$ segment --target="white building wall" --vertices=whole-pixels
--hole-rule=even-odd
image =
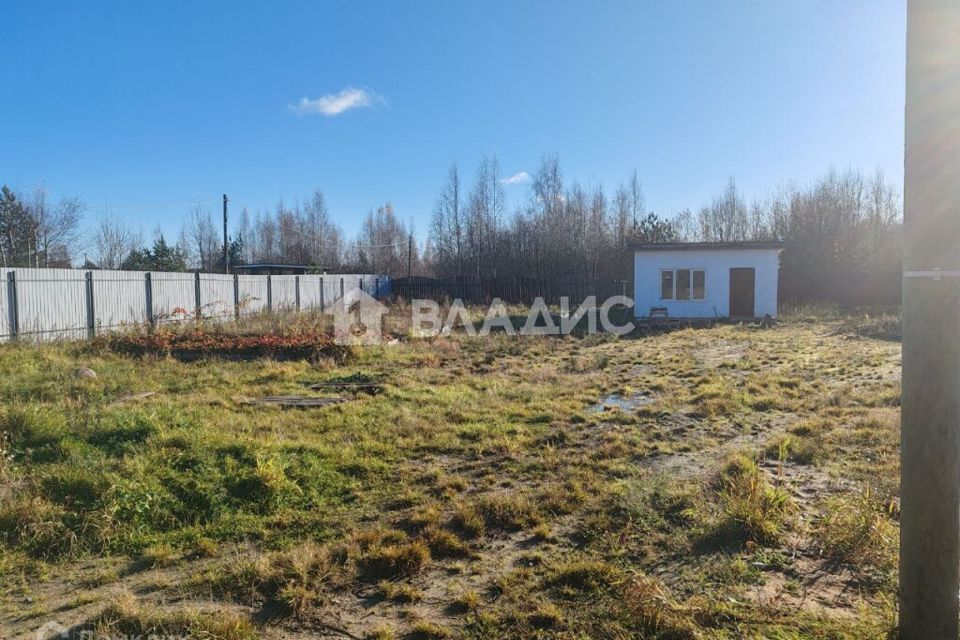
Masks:
[[[635,252],[634,295],[636,317],[648,316],[651,307],[667,307],[670,317],[695,318],[729,317],[730,269],[737,267],[755,268],[755,316],[760,317],[766,314],[777,316],[779,261],[780,249],[685,249],[681,250],[640,250]],[[661,300],[660,295],[660,270],[665,269],[688,269],[705,270],[705,300]]]

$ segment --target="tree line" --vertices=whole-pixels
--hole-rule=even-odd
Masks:
[[[732,177],[719,194],[696,209],[684,209],[669,219],[647,209],[642,186],[635,172],[608,196],[601,185],[565,184],[558,159],[546,156],[531,178],[527,201],[508,216],[503,208],[502,179],[496,159],[482,158],[471,187],[465,189],[456,164],[450,168],[437,197],[430,230],[429,265],[437,275],[494,278],[501,274],[521,274],[542,277],[577,275],[600,279],[631,279],[634,247],[643,242],[722,242],[774,240],[785,243],[781,267],[781,296],[787,300],[831,300],[843,303],[894,303],[900,300],[902,213],[899,193],[879,170],[868,176],[854,168],[841,171],[831,168],[807,185],[785,184],[768,196],[747,201]]]
[[[321,272],[375,272],[395,276],[416,275],[485,279],[518,275],[542,278],[573,276],[602,280],[629,280],[632,274],[634,245],[648,242],[778,240],[785,244],[781,267],[781,294],[786,299],[865,303],[899,301],[902,216],[899,193],[879,170],[869,175],[855,169],[828,170],[807,185],[787,184],[749,202],[732,177],[716,197],[696,208],[687,208],[669,217],[650,211],[636,170],[609,194],[601,185],[565,181],[558,158],[547,155],[530,177],[527,196],[509,212],[499,160],[484,155],[471,179],[465,180],[454,163],[441,181],[426,236],[418,242],[412,222],[404,222],[389,202],[369,212],[352,239],[332,219],[323,193],[317,189],[309,198],[289,204],[282,201],[269,210],[239,212],[228,245],[229,264],[272,263],[308,265]],[[157,231],[150,242],[119,216],[103,213],[86,235],[80,232],[85,206],[77,197],[51,202],[43,188],[21,196],[4,186],[0,192],[0,266],[88,267],[92,268],[173,271],[193,269],[214,272],[223,270],[223,231],[211,211],[199,205],[187,209],[179,236],[171,242]],[[86,250],[86,261],[78,261],[80,250]]]

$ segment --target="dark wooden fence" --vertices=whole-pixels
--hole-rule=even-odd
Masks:
[[[440,279],[421,277],[394,278],[391,283],[391,294],[405,299],[431,299],[440,302],[459,298],[466,303],[488,303],[496,297],[507,303],[531,304],[538,296],[548,304],[557,305],[562,297],[568,297],[571,305],[578,305],[589,296],[596,296],[599,305],[609,297],[630,294],[626,280],[602,280],[585,278],[577,276],[560,276],[548,279],[523,276],[507,276],[494,278],[459,277]]]

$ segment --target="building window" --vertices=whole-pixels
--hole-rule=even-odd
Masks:
[[[660,282],[661,290],[661,299],[668,300],[702,300],[706,299],[705,284],[705,269],[677,269],[675,270],[661,270],[661,278]]]
[[[674,272],[671,270],[661,270],[661,299],[674,299]]]
[[[689,300],[690,296],[691,274],[689,269],[681,269],[676,271],[676,300]]]
[[[692,298],[696,300],[701,300],[705,299],[705,270],[693,270],[692,274]]]

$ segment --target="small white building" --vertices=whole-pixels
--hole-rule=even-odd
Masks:
[[[761,318],[766,314],[777,316],[778,295],[779,257],[784,244],[775,242],[733,242],[729,243],[673,243],[639,244],[635,248],[634,284],[635,317],[708,318],[729,318],[746,319]]]

